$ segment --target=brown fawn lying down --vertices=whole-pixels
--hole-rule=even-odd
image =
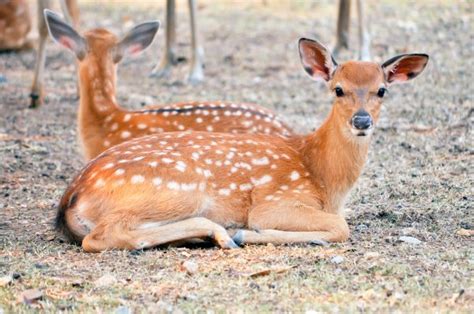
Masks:
[[[126,142],[109,149],[87,165],[73,181],[62,198],[57,217],[57,227],[73,241],[81,242],[85,251],[98,252],[107,249],[140,249],[181,240],[210,237],[222,248],[234,248],[236,244],[257,243],[337,242],[347,240],[349,229],[342,212],[345,198],[359,176],[366,159],[373,128],[378,119],[383,98],[389,85],[410,80],[422,72],[429,60],[426,54],[407,54],[394,57],[381,65],[371,62],[350,61],[338,65],[324,46],[315,40],[301,39],[299,43],[300,58],[307,73],[314,78],[326,80],[329,88],[336,96],[330,114],[320,128],[312,134],[287,139],[272,135],[189,132],[167,133],[148,136]],[[240,228],[232,237],[228,229]]]
[[[190,102],[161,106],[147,107],[137,111],[129,111],[120,107],[115,99],[116,85],[116,72],[117,64],[123,57],[141,52],[151,44],[159,27],[159,22],[147,22],[136,26],[119,41],[115,35],[104,29],[94,29],[85,33],[84,38],[52,11],[45,10],[45,17],[51,37],[61,45],[74,52],[78,60],[78,67],[80,91],[80,101],[78,117],[78,132],[86,159],[92,159],[108,148],[136,137],[164,132],[189,130],[232,133],[257,133],[290,136],[293,132],[269,110],[253,104],[239,104],[219,102]]]

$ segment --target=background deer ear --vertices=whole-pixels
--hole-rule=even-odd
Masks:
[[[382,64],[382,68],[385,74],[385,78],[387,83],[391,84],[403,82],[407,81],[416,77],[423,71],[427,64],[429,59],[429,56],[425,54],[404,54],[392,58],[388,60]]]
[[[132,28],[116,46],[116,48],[114,51],[114,61],[119,62],[123,57],[136,55],[140,53],[146,49],[152,43],[155,36],[159,28],[160,24],[158,21],[150,21],[148,22],[142,23]]]
[[[303,38],[301,38],[298,43],[299,49],[300,58],[303,66],[305,70],[312,78],[317,79],[322,79],[326,81],[330,80],[333,72],[337,64],[330,52],[325,46],[318,42],[319,41]]]
[[[44,12],[44,16],[48,29],[50,35],[54,41],[70,50],[75,53],[76,57],[81,60],[85,57],[87,49],[86,48],[86,43],[85,39],[76,32],[72,26],[71,26],[63,20],[62,20],[60,16],[50,10],[46,9]]]

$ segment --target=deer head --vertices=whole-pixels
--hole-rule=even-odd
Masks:
[[[329,88],[336,96],[333,106],[333,113],[343,134],[351,138],[358,137],[369,138],[378,119],[383,100],[390,85],[405,82],[416,77],[424,70],[429,58],[427,54],[403,54],[390,59],[381,65],[371,62],[350,61],[338,65],[327,48],[316,40],[301,38],[299,42],[299,51],[302,64],[307,74],[316,80],[322,80],[327,82]]]

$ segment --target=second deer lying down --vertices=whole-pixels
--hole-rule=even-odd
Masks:
[[[46,10],[45,17],[51,35],[56,42],[74,52],[79,61],[80,103],[78,117],[78,131],[86,159],[91,159],[110,147],[136,137],[163,132],[190,130],[214,132],[237,133],[258,133],[288,136],[293,132],[285,125],[269,110],[253,104],[238,104],[219,102],[191,102],[174,104],[166,106],[152,106],[136,111],[130,111],[120,108],[116,100],[116,72],[117,64],[123,57],[141,52],[151,44],[159,27],[159,22],[148,22],[135,26],[120,42],[115,35],[104,29],[94,29],[86,32],[84,38],[52,11]]]
[[[408,54],[395,57],[381,65],[371,62],[358,62],[352,61],[337,65],[328,50],[315,40],[301,39],[299,43],[300,56],[306,72],[314,78],[325,80],[336,97],[331,112],[321,127],[312,134],[290,139],[269,135],[184,132],[152,135],[129,141],[108,150],[86,166],[67,189],[60,203],[56,226],[73,240],[80,242],[86,251],[95,252],[113,248],[128,249],[140,249],[189,238],[210,237],[222,248],[231,248],[243,243],[288,243],[318,241],[339,242],[348,239],[349,229],[341,211],[345,198],[359,176],[366,159],[373,128],[378,119],[383,98],[390,83],[408,81],[421,73],[427,64],[428,56],[424,54]],[[242,228],[231,237],[226,228]]]

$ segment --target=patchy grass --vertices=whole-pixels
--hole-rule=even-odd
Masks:
[[[131,252],[114,251],[87,255],[78,247],[63,243],[51,227],[56,205],[68,182],[83,164],[76,145],[74,125],[76,116],[75,79],[72,56],[52,45],[48,46],[46,85],[49,99],[43,107],[34,111],[26,109],[34,59],[34,52],[0,55],[0,71],[8,80],[0,85],[0,275],[0,312],[30,312],[38,308],[50,313],[60,310],[77,312],[150,311],[287,312],[472,312],[474,299],[472,238],[456,234],[459,229],[473,229],[473,96],[472,6],[469,2],[411,1],[399,5],[396,0],[369,3],[372,26],[374,60],[381,61],[401,52],[412,51],[426,52],[432,56],[427,71],[410,85],[393,87],[382,114],[366,168],[347,204],[348,219],[352,232],[350,242],[325,248],[310,246],[249,246],[239,250],[225,251],[212,248],[173,248]],[[298,131],[306,132],[318,126],[328,112],[331,99],[322,85],[313,84],[302,72],[296,50],[296,41],[299,36],[315,37],[330,45],[335,31],[335,5],[330,1],[286,2],[221,2],[215,6],[208,1],[200,1],[199,21],[206,52],[206,83],[195,87],[182,84],[188,64],[179,67],[169,81],[156,81],[145,76],[162,54],[164,31],[160,32],[155,44],[140,58],[125,62],[119,69],[119,101],[126,107],[140,107],[142,102],[166,103],[194,99],[210,100],[217,99],[256,102],[275,109]],[[154,6],[96,5],[87,1],[81,5],[84,29],[102,24],[119,33],[133,22],[163,17],[163,6]],[[179,53],[189,54],[189,35],[186,12],[179,7]],[[29,306],[17,299],[26,289],[39,289],[44,297]],[[191,276],[181,267],[184,260],[196,263],[199,270]],[[417,245],[399,242],[402,235],[415,237],[423,242]]]

